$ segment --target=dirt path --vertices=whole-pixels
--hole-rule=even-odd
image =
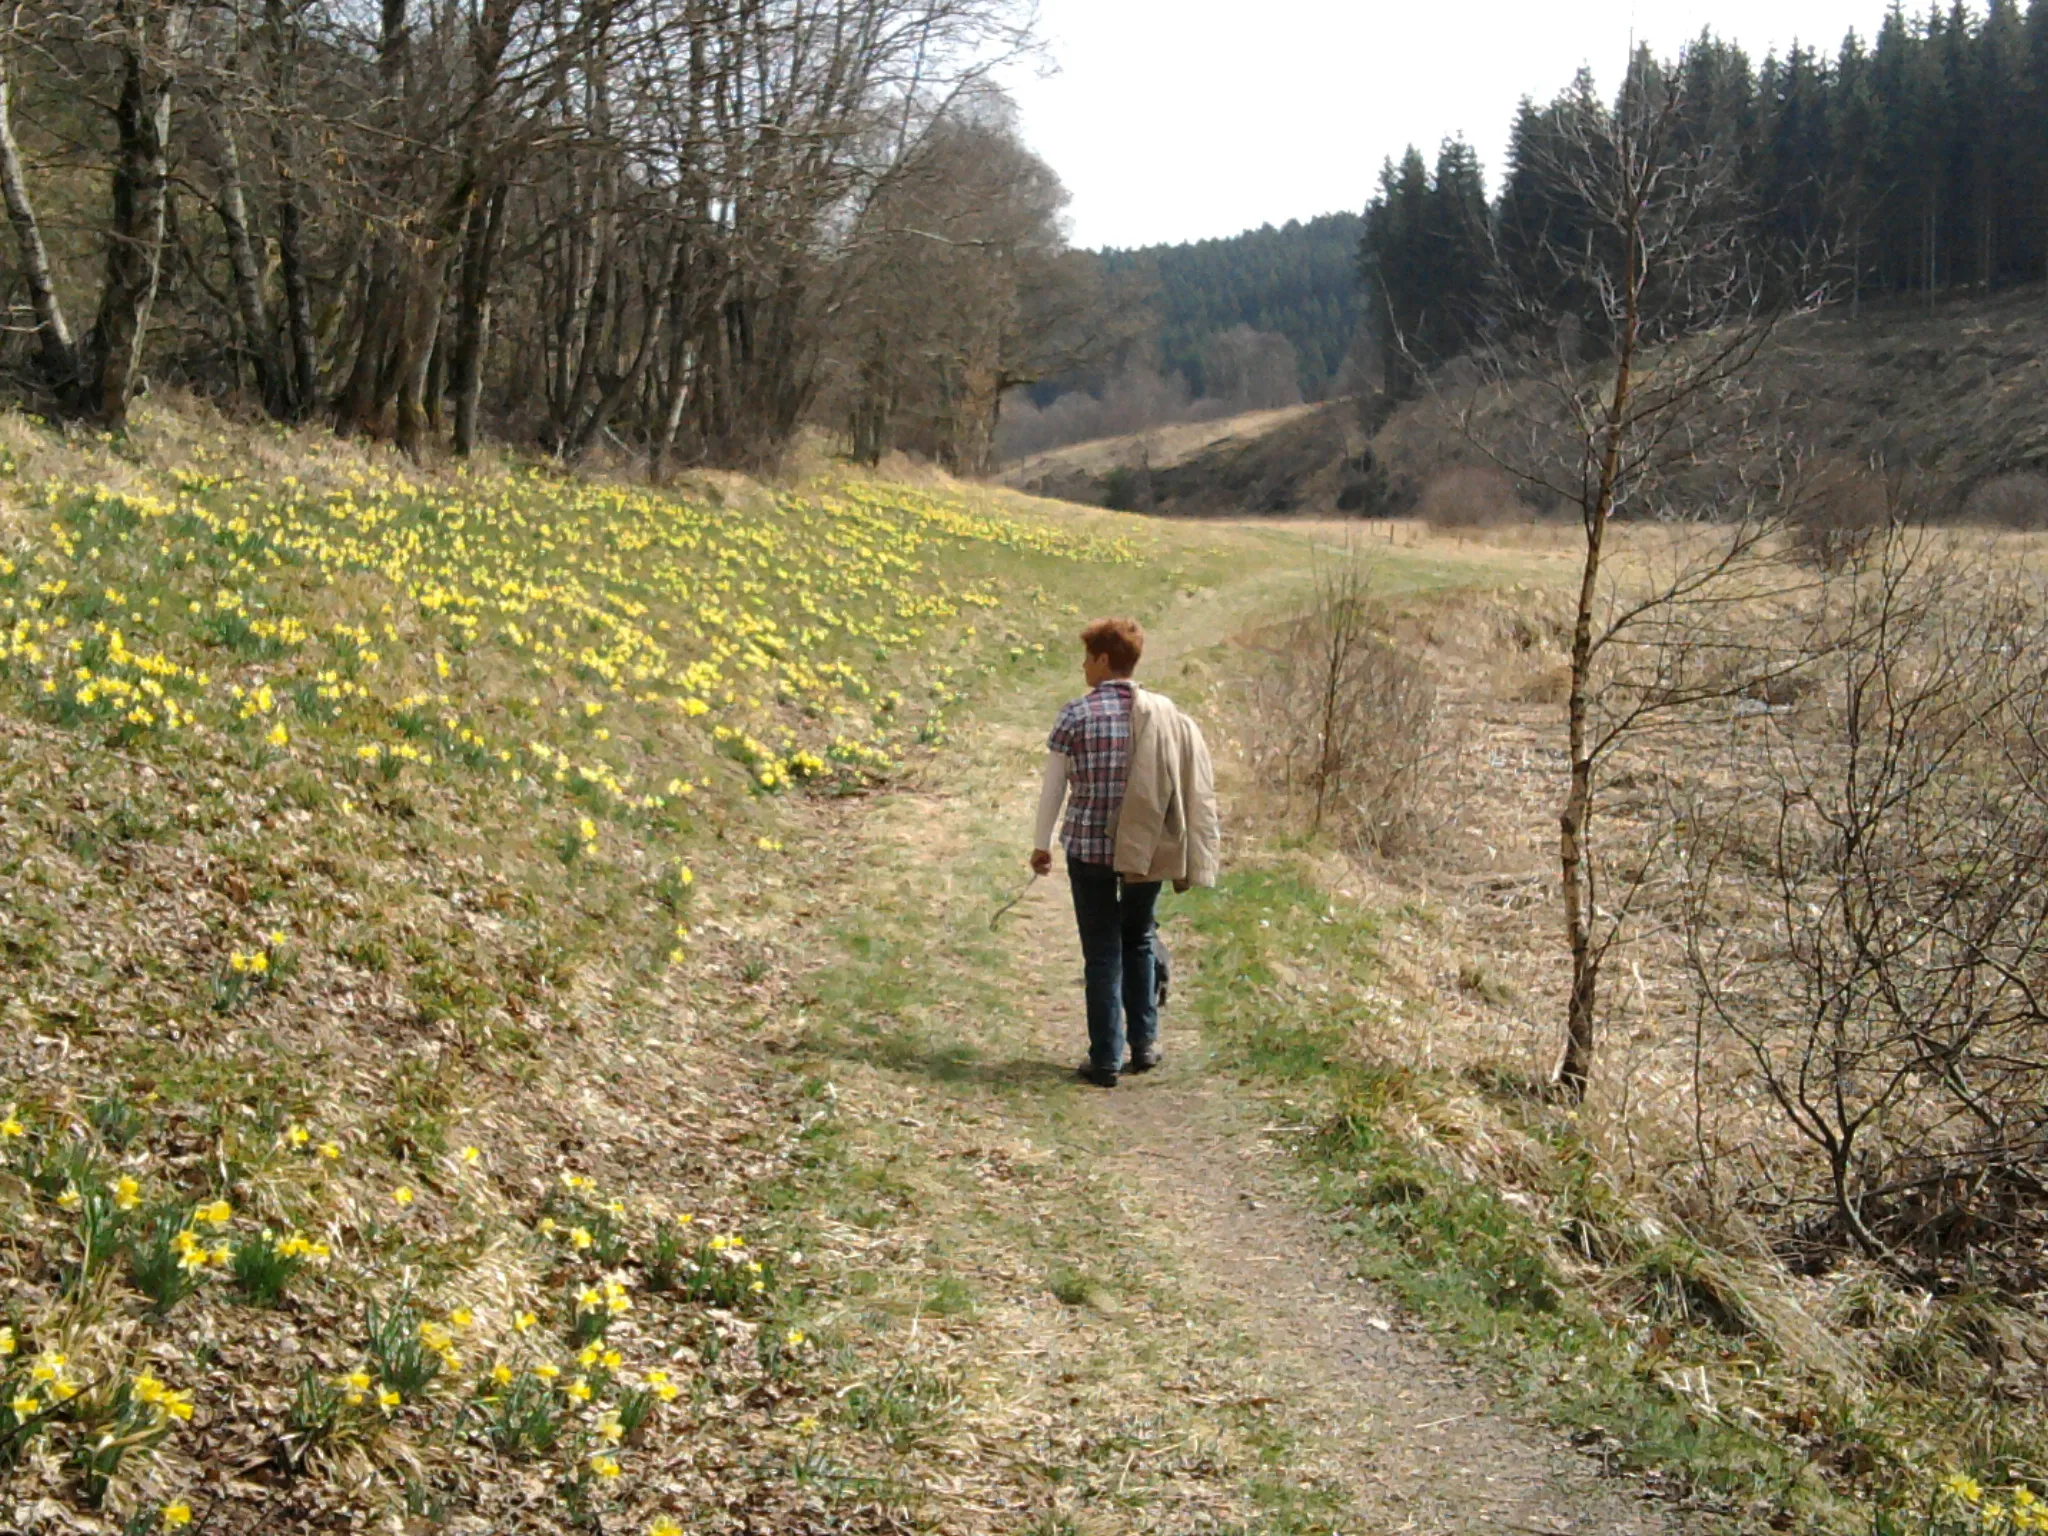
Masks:
[[[873,949],[876,931],[901,931],[909,955],[942,924],[966,963],[920,965],[927,990],[897,1001],[892,1017],[914,1021],[916,1046],[840,1048],[854,1114],[865,1116],[864,1158],[914,1192],[893,1239],[898,1265],[923,1278],[949,1265],[972,1278],[981,1300],[973,1325],[961,1324],[961,1358],[997,1361],[972,1408],[979,1445],[1036,1468],[1068,1461],[1044,1492],[1015,1493],[1001,1480],[930,1518],[940,1529],[1078,1533],[1194,1530],[1375,1533],[1666,1533],[1700,1528],[1544,1427],[1521,1422],[1347,1267],[1304,1198],[1287,1152],[1262,1125],[1262,1103],[1209,1065],[1199,1039],[1169,1014],[1166,1067],[1107,1093],[1070,1082],[1066,1072],[1083,1052],[1079,955],[1062,880],[1041,882],[991,940],[979,926],[1020,874],[1044,723],[1069,684],[1053,679],[986,702],[942,784],[886,800],[839,824],[870,900],[861,947]],[[1148,646],[1147,672],[1166,687],[1216,661],[1200,653],[1272,595],[1272,582],[1253,574],[1222,593],[1181,603]],[[1054,1305],[1043,1278],[1054,1259],[1116,1274],[1116,1301]],[[1191,1491],[1200,1480],[1242,1488],[1264,1480],[1263,1520],[1231,1523]],[[1038,1523],[994,1515],[1004,1499]]]
[[[1365,1283],[1353,1278],[1295,1188],[1283,1150],[1259,1129],[1233,1083],[1206,1070],[1202,1048],[1168,1018],[1169,1061],[1156,1074],[1083,1096],[1080,1122],[1113,1151],[1132,1235],[1177,1254],[1186,1274],[1259,1342],[1268,1375],[1292,1385],[1289,1414],[1327,1440],[1355,1508],[1374,1531],[1444,1533],[1499,1531],[1652,1533],[1681,1530],[1668,1508],[1653,1503],[1545,1430],[1505,1417],[1479,1381],[1447,1359]],[[1084,1055],[1077,948],[1062,902],[1048,898],[1032,906],[1014,938],[1033,982],[1019,1003],[1033,1045],[1055,1062]]]

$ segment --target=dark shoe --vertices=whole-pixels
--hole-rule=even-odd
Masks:
[[[1076,1069],[1075,1075],[1078,1080],[1102,1088],[1114,1088],[1118,1081],[1118,1072],[1098,1068],[1085,1062]]]
[[[1124,1071],[1133,1074],[1152,1071],[1160,1065],[1163,1058],[1161,1052],[1155,1050],[1141,1054],[1134,1054],[1126,1063]]]

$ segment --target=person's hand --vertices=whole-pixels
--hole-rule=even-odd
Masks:
[[[1030,867],[1034,874],[1042,876],[1050,873],[1052,861],[1051,851],[1044,849],[1038,849],[1033,851],[1030,858]]]

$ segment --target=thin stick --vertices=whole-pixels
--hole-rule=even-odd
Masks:
[[[990,931],[994,931],[1002,917],[1018,905],[1041,877],[1041,872],[1034,870],[1025,884],[1012,898],[996,910],[990,921]]]

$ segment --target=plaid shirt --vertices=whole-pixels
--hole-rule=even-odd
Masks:
[[[1070,758],[1069,795],[1061,839],[1069,857],[1080,862],[1109,866],[1115,862],[1113,824],[1125,792],[1129,769],[1130,722],[1134,685],[1129,679],[1112,678],[1096,686],[1090,693],[1063,706],[1048,740],[1048,748]]]

